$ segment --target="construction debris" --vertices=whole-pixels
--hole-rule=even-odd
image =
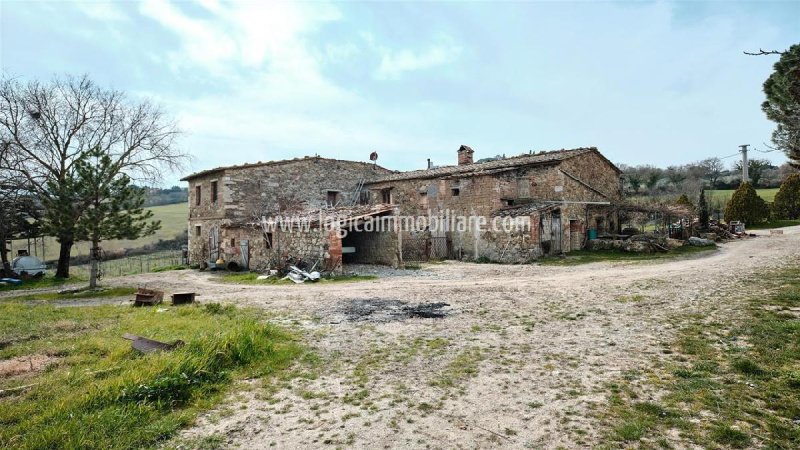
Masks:
[[[172,343],[166,343],[131,334],[125,333],[122,338],[132,341],[132,348],[142,353],[152,353],[161,350],[168,351],[183,346],[184,342],[180,340],[177,340]]]
[[[307,272],[293,265],[291,265],[289,271],[284,279],[288,279],[296,283],[302,283],[308,280],[314,282],[318,281],[321,277],[320,273],[316,271]]]
[[[690,237],[687,241],[688,245],[701,247],[706,246],[712,246],[716,245],[714,241],[709,239],[705,239],[692,236],[694,237]]]

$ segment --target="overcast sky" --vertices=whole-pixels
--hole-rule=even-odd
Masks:
[[[400,171],[425,167],[427,157],[441,165],[456,163],[456,149],[463,143],[476,149],[476,157],[595,145],[614,162],[665,166],[736,153],[738,144],[750,144],[765,151],[773,126],[759,109],[763,98],[761,87],[777,57],[742,55],[742,50],[785,49],[800,41],[800,2],[525,2],[281,3],[153,0],[118,2],[60,2],[0,1],[0,62],[5,73],[26,78],[51,78],[55,73],[88,74],[99,83],[158,101],[175,116],[185,134],[180,144],[195,156],[187,172],[225,165],[311,155],[367,161],[371,151],[379,152],[379,164]],[[175,184],[183,173],[164,179],[164,185]],[[785,161],[780,153],[755,156]]]

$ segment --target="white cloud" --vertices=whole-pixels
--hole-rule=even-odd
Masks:
[[[408,49],[394,50],[381,46],[375,46],[382,59],[376,73],[376,77],[380,79],[395,79],[407,72],[429,69],[456,61],[462,52],[461,47],[455,44],[451,38],[443,36],[438,39],[436,43],[422,50],[416,51]],[[368,41],[374,44],[374,40],[368,38]]]
[[[128,18],[119,8],[117,4],[109,1],[82,1],[78,2],[75,2],[75,6],[85,15],[93,19],[106,22],[117,22],[129,20]]]

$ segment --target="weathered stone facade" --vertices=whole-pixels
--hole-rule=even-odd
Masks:
[[[619,221],[612,206],[622,201],[621,172],[594,148],[546,152],[472,163],[473,150],[463,145],[457,153],[458,165],[407,172],[392,172],[372,164],[328,159],[316,157],[222,168],[201,172],[185,178],[190,184],[190,259],[194,262],[206,261],[214,257],[211,247],[217,235],[219,254],[227,261],[242,261],[243,241],[247,241],[247,249],[251,268],[274,267],[281,258],[292,257],[312,261],[324,261],[324,270],[334,270],[349,262],[391,264],[401,263],[406,252],[412,250],[439,257],[474,259],[479,258],[508,262],[530,261],[546,254],[557,254],[583,248],[590,228],[599,232],[617,231]],[[347,229],[344,235],[322,228],[288,232],[278,230],[268,234],[252,225],[259,217],[287,210],[311,210],[366,203],[394,205],[393,217],[441,216],[483,218],[483,225],[471,221],[464,227],[451,222],[435,227],[365,230]],[[373,218],[362,218],[359,224],[369,223]],[[511,220],[515,227],[500,226]]]
[[[341,242],[332,242],[326,230],[308,230],[300,232],[286,232],[276,231],[267,237],[257,224],[262,216],[353,203],[366,202],[367,198],[354,198],[362,183],[391,172],[375,164],[314,157],[219,168],[197,173],[182,179],[189,182],[189,254],[191,263],[201,263],[220,256],[227,261],[242,262],[242,242],[246,240],[250,267],[266,267],[282,253],[301,258],[321,257],[330,259],[332,247],[336,258],[336,246],[341,246]],[[217,236],[218,250],[212,256],[213,236]]]
[[[560,253],[583,248],[588,229],[604,232],[615,230],[619,223],[610,206],[622,200],[620,171],[594,148],[577,149],[526,155],[489,162],[469,164],[466,156],[472,153],[463,147],[457,152],[460,165],[388,175],[367,184],[373,202],[388,201],[398,205],[401,216],[439,215],[483,217],[490,221],[495,217],[512,217],[526,219],[530,227],[501,230],[484,227],[478,231],[473,227],[464,231],[445,229],[429,234],[445,238],[461,257],[520,262],[537,258],[548,253]]]

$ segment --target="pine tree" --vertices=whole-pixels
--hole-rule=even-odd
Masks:
[[[74,168],[74,176],[66,183],[62,183],[71,190],[67,194],[77,200],[79,204],[87,205],[75,224],[75,241],[91,241],[91,259],[90,288],[96,287],[100,254],[100,243],[106,240],[123,239],[136,239],[153,234],[160,228],[160,221],[149,221],[153,215],[152,211],[144,210],[145,196],[144,190],[133,185],[127,175],[119,173],[110,156],[97,147],[81,156],[76,162]]]
[[[701,230],[709,230],[709,214],[708,205],[705,196],[705,189],[701,189],[698,201],[698,211],[700,226]]]
[[[800,218],[800,174],[793,174],[788,177],[784,181],[775,197],[773,205],[773,214],[776,219],[796,219]]]
[[[776,128],[773,132],[772,139],[777,148],[784,151],[793,167],[800,167],[800,116],[800,44],[795,44],[781,54],[780,59],[774,65],[774,71],[764,83],[763,88],[766,98],[762,105],[762,109],[770,120],[776,123]]]
[[[748,225],[757,224],[763,222],[769,218],[769,207],[766,202],[758,195],[756,191],[750,183],[743,183],[734,193],[727,205],[724,214],[725,221],[729,223],[733,221],[741,221]]]

